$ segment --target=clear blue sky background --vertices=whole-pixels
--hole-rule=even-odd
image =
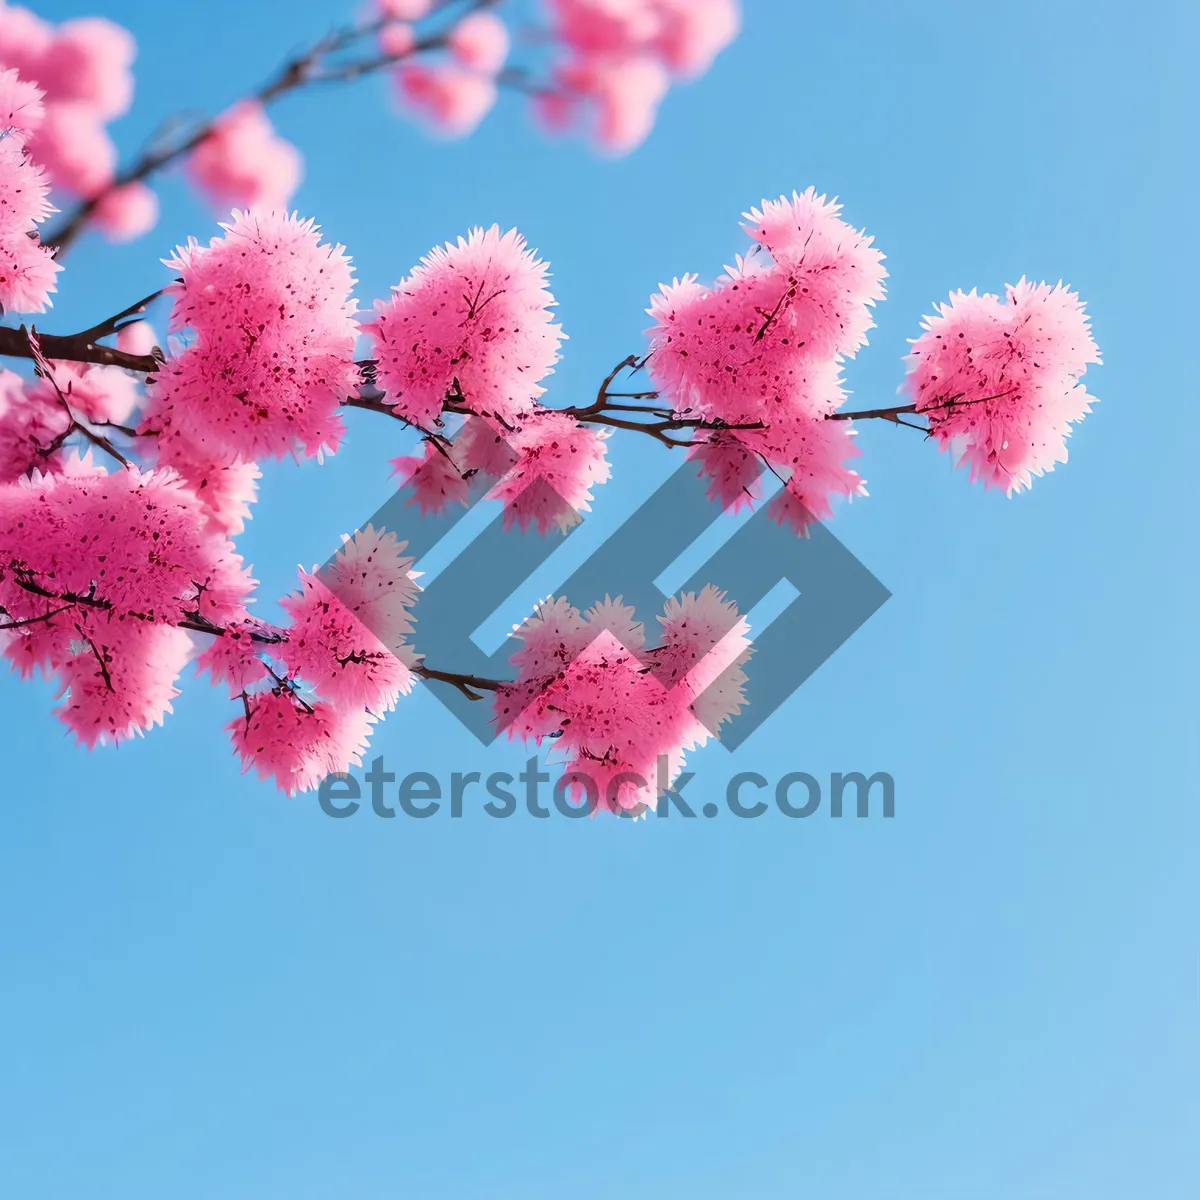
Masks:
[[[693,269],[710,276],[743,245],[736,218],[752,202],[811,184],[838,195],[888,254],[890,294],[869,348],[848,370],[856,401],[887,403],[921,316],[953,287],[996,289],[1023,274],[1070,281],[1088,300],[1107,365],[1088,381],[1103,401],[1071,441],[1071,463],[1013,502],[972,488],[914,434],[882,426],[861,433],[871,498],[838,513],[835,529],[895,597],[736,757],[718,746],[697,755],[697,799],[736,771],[890,770],[898,783],[895,820],[663,822],[327,819],[311,796],[290,800],[236,771],[222,729],[231,709],[217,690],[188,685],[165,729],[114,752],[77,752],[50,715],[51,689],[0,681],[8,777],[0,816],[0,1195],[34,1198],[515,1198],[814,1197],[832,1200],[1172,1200],[1200,1195],[1200,1065],[1195,703],[1196,216],[1194,10],[1183,3],[1019,0],[1009,4],[749,1],[745,35],[702,82],[673,93],[647,146],[615,163],[538,137],[513,99],[467,144],[437,145],[388,113],[382,82],[287,101],[276,116],[308,158],[298,204],[355,254],[365,301],[384,293],[429,246],[481,222],[519,225],[552,262],[570,344],[552,396],[575,401],[640,340],[647,297],[660,281]],[[111,1],[106,11],[139,37],[138,102],[116,133],[129,153],[168,110],[220,106],[346,12],[335,0]],[[362,414],[345,453],[325,466],[273,468],[243,548],[273,597],[389,495],[385,459],[403,440]],[[158,232],[129,249],[90,243],[72,256],[51,327],[69,329],[122,306],[166,278],[157,259],[188,233],[209,237],[213,220],[171,179]],[[415,695],[378,731],[374,749],[402,770],[501,770],[522,759],[507,746],[484,751],[426,694]],[[664,450],[616,441],[617,476],[597,497],[597,536],[632,508],[671,465]],[[93,0],[57,0],[40,8],[54,19],[96,11]]]

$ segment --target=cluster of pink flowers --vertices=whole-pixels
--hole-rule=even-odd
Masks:
[[[215,120],[209,133],[189,156],[187,166],[190,177],[219,213],[232,208],[285,208],[301,181],[303,164],[299,151],[290,143],[277,135],[261,103],[253,99],[238,102]]]
[[[49,215],[48,187],[42,168],[33,161],[27,149],[27,139],[40,125],[45,115],[40,90],[19,78],[14,69],[0,71],[0,311],[41,312],[49,305],[59,267],[38,240],[37,225]]]
[[[607,597],[584,614],[563,599],[550,599],[513,633],[522,644],[511,660],[518,671],[515,683],[498,693],[495,704],[496,723],[511,736],[532,739],[539,745],[549,737],[565,761],[565,776],[574,777],[572,793],[595,810],[628,811],[653,805],[656,795],[679,775],[687,751],[702,745],[741,709],[744,698],[742,665],[749,655],[748,626],[724,595],[712,588],[668,601],[660,621],[660,645],[648,650],[644,629],[631,608]]]
[[[400,61],[394,72],[397,91],[404,104],[440,132],[455,138],[472,132],[494,106],[498,97],[497,78],[510,53],[510,38],[506,24],[495,13],[481,10],[466,14],[445,34],[445,53],[430,62]],[[391,19],[381,28],[380,41],[384,53],[404,61],[418,43],[411,22],[425,16],[432,7],[428,0],[380,0],[380,7]],[[407,20],[397,16],[398,12],[408,13]]]
[[[417,592],[411,564],[394,535],[368,526],[347,541],[333,562],[322,571],[300,572],[301,591],[282,602],[291,624],[282,629],[246,621],[216,637],[197,663],[242,702],[242,713],[228,725],[234,747],[246,770],[253,767],[262,778],[272,777],[287,794],[316,787],[328,774],[344,772],[360,762],[373,724],[413,687],[416,659],[406,640],[412,629],[411,611]]]
[[[690,276],[662,288],[648,310],[655,320],[648,370],[659,391],[682,418],[701,418],[717,427],[691,451],[712,483],[710,494],[732,509],[755,499],[759,459],[787,480],[772,504],[772,515],[802,531],[811,520],[829,517],[832,497],[863,493],[862,479],[845,464],[857,455],[850,423],[827,420],[844,402],[840,364],[865,344],[873,304],[883,296],[883,257],[869,238],[840,219],[839,206],[812,190],[764,204],[746,215],[746,229],[756,245],[709,288]]]
[[[942,450],[951,449],[970,470],[972,480],[1013,493],[1029,487],[1033,478],[1067,460],[1066,442],[1071,426],[1089,413],[1091,398],[1080,380],[1088,365],[1101,362],[1080,297],[1062,285],[1022,281],[1006,288],[1005,296],[954,293],[923,325],[925,331],[913,344],[906,387]]]
[[[123,740],[160,722],[177,692],[173,684],[192,652],[185,624],[233,621],[245,616],[244,600],[254,585],[228,539],[209,528],[201,505],[173,474],[127,468],[108,474],[88,458],[73,458],[55,475],[34,471],[17,482],[0,484],[0,623],[4,630],[4,652],[24,677],[36,670],[57,676],[65,694],[57,713],[86,746]]]
[[[170,321],[171,333],[188,333],[192,340],[162,366],[149,390],[143,433],[156,436],[159,460],[197,485],[221,471],[219,484],[201,489],[217,520],[228,528],[237,523],[255,478],[254,459],[282,457],[299,449],[310,456],[337,446],[344,431],[338,407],[357,388],[359,376],[353,355],[357,329],[351,264],[342,247],[324,244],[313,222],[266,211],[236,212],[220,236],[203,248],[193,241],[168,261],[182,278],[168,289],[174,301]]]
[[[413,500],[425,511],[440,511],[446,503],[468,501],[468,480],[478,475],[498,480],[490,496],[505,503],[504,521],[566,530],[587,509],[593,487],[609,478],[604,436],[566,414],[547,409],[538,402],[558,356],[563,334],[553,317],[554,300],[546,285],[547,265],[536,257],[516,230],[503,234],[494,226],[432,251],[386,302],[376,303],[375,319],[363,328],[372,340],[376,380],[396,414],[426,432],[439,422],[447,401],[470,418],[452,445],[430,438],[421,457],[394,460],[398,476],[413,488]]]
[[[93,218],[109,236],[122,240],[144,234],[157,220],[157,201],[152,190],[137,182],[108,192],[116,167],[116,150],[105,125],[127,111],[134,95],[131,68],[137,47],[128,31],[103,18],[81,18],[54,26],[24,8],[0,2],[0,68],[14,68],[23,79],[37,85],[45,95],[45,116],[30,142],[30,152],[45,170],[53,186],[86,198],[106,193]]]
[[[539,111],[550,128],[569,126],[582,116],[592,115],[597,142],[613,152],[624,153],[638,146],[652,130],[659,106],[673,79],[695,77],[707,71],[720,51],[736,38],[740,25],[740,7],[735,0],[547,0],[562,58],[554,64],[554,87],[539,96]]]
[[[744,219],[753,247],[708,288],[689,275],[653,297],[649,355],[623,364],[647,368],[655,391],[625,395],[654,401],[606,410],[607,384],[594,406],[554,411],[542,402],[563,341],[545,264],[515,230],[480,229],[430,252],[360,326],[351,259],[310,221],[272,209],[240,210],[205,247],[192,240],[164,262],[174,271],[168,354],[141,392],[133,375],[115,367],[46,361],[33,337],[34,378],[0,371],[0,645],[23,676],[38,668],[63,685],[59,715],[86,745],[120,741],[163,720],[189,657],[241,702],[228,731],[242,763],[292,793],[359,762],[373,726],[426,669],[410,643],[418,594],[411,560],[391,532],[365,528],[322,570],[300,571],[300,590],[282,601],[286,625],[252,619],[245,605],[254,585],[230,541],[248,517],[263,459],[337,451],[347,402],[389,414],[424,434],[422,453],[392,462],[423,512],[486,494],[504,505],[504,525],[567,531],[610,475],[607,431],[635,412],[691,437],[688,450],[724,507],[755,502],[763,463],[786,482],[770,512],[800,532],[830,514],[833,498],[862,493],[842,381],[843,364],[864,346],[885,276],[880,251],[813,190],[753,208]],[[495,682],[497,727],[561,751],[577,797],[620,812],[641,811],[742,705],[749,629],[727,597],[710,588],[667,602],[656,645],[619,598],[582,612],[563,599],[549,601],[516,631],[515,681]],[[971,465],[972,478],[1016,492],[1065,457],[1065,438],[1091,400],[1079,378],[1099,358],[1080,299],[1066,288],[1021,282],[1000,297],[956,294],[928,320],[909,357],[907,412],[926,418],[931,436]],[[24,148],[41,115],[40,91],[9,70],[0,74],[0,232],[25,270],[0,270],[5,306],[44,303],[56,267],[31,234],[47,207],[45,182]],[[118,347],[145,356],[156,342],[150,325],[137,319],[119,328]],[[82,437],[122,465],[109,474],[73,448]],[[358,336],[370,341],[370,359],[355,361]],[[125,437],[131,466],[106,434]]]

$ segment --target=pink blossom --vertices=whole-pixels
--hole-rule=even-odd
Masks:
[[[31,389],[19,375],[6,369],[0,369],[0,484],[13,482],[35,469],[48,473],[59,469],[63,456],[61,444],[70,424],[70,417],[56,397],[46,395],[44,391]]]
[[[393,709],[400,695],[412,690],[414,678],[409,668],[413,660],[400,643],[386,645],[316,574],[300,572],[302,592],[285,598],[282,603],[292,620],[280,653],[292,676],[305,678],[322,698],[336,705],[367,709],[377,714]]]
[[[196,672],[207,672],[214,684],[227,684],[231,698],[263,683],[269,676],[268,667],[262,655],[273,643],[256,640],[262,636],[282,638],[282,633],[250,618],[243,620],[230,622],[220,635],[212,636],[210,645],[196,659]]]
[[[463,137],[473,132],[495,104],[498,96],[496,85],[490,78],[452,63],[427,64],[407,61],[396,68],[395,79],[400,97],[418,114],[426,118],[436,130],[450,137]]]
[[[692,77],[703,73],[738,33],[741,9],[735,0],[550,0],[557,40],[567,53],[552,67],[562,101],[546,100],[538,103],[543,115],[555,129],[584,109],[594,110],[596,138],[602,147],[623,154],[641,144],[652,129],[658,109],[674,75]]]
[[[320,701],[310,704],[302,700],[286,685],[247,696],[244,712],[228,725],[236,754],[242,759],[244,772],[254,766],[260,779],[274,778],[278,787],[289,795],[316,787],[331,773],[345,773],[351,766],[361,764],[373,719],[364,709],[338,708]]]
[[[48,185],[42,170],[29,156],[25,140],[28,132],[37,128],[43,117],[39,91],[18,78],[14,70],[0,71],[0,104],[10,125],[0,131],[0,311],[43,312],[50,303],[50,293],[56,290],[55,279],[60,267],[37,239],[35,227],[53,211],[48,200]]]
[[[702,743],[743,704],[741,665],[748,653],[748,628],[722,594],[708,589],[669,603],[662,618],[663,644],[647,651],[643,629],[628,606],[607,598],[584,615],[562,599],[545,602],[513,635],[522,645],[511,659],[518,672],[516,682],[498,693],[495,704],[496,722],[513,737],[553,738],[556,752],[565,757],[565,774],[579,776],[572,790],[576,798],[615,811],[653,804],[662,783],[674,779],[682,768],[686,751]],[[666,781],[660,777],[660,760],[666,760]]]
[[[108,120],[124,114],[130,106],[134,85],[130,69],[136,54],[136,42],[127,30],[103,18],[84,18],[65,22],[56,29],[52,40],[41,56],[36,77],[39,84],[53,100],[78,102],[89,107],[101,118]]]
[[[400,21],[393,21],[383,26],[378,35],[379,48],[382,54],[389,57],[401,58],[411,54],[417,43],[415,31],[411,25]]]
[[[378,12],[382,18],[403,21],[417,21],[428,15],[432,8],[433,0],[374,0]]]
[[[29,137],[29,150],[55,186],[89,198],[101,194],[113,178],[117,152],[105,129],[106,122],[128,110],[134,85],[130,69],[136,46],[128,31],[100,17],[72,20],[55,27],[22,8],[0,5],[0,69],[13,68],[44,92],[45,117],[39,129]]]
[[[7,4],[0,4],[0,64],[16,68],[26,79],[36,80],[38,67],[53,40],[53,26],[23,7]]]
[[[159,206],[156,194],[144,184],[136,182],[105,191],[101,196],[92,214],[92,220],[111,241],[126,242],[142,236],[155,226],[158,220]]]
[[[913,344],[906,387],[942,450],[952,449],[970,468],[972,482],[982,480],[986,487],[1002,487],[1009,495],[1031,486],[1032,480],[1067,460],[1066,441],[1073,425],[1089,412],[1092,399],[1080,381],[1089,364],[1101,362],[1084,307],[1077,294],[1063,286],[1024,280],[1006,287],[1004,300],[995,295],[957,292],[924,323],[924,332]]]
[[[479,11],[469,14],[457,22],[448,36],[448,48],[452,56],[464,67],[489,74],[497,73],[503,65],[509,53],[510,41],[507,26],[497,15],[487,11]]]
[[[88,105],[71,100],[48,105],[43,123],[31,141],[30,148],[35,158],[46,170],[54,184],[85,197],[94,196],[107,187],[114,175],[117,160],[116,149],[104,129],[103,119]]]
[[[628,153],[642,143],[652,130],[659,106],[669,87],[669,79],[662,65],[649,56],[639,55],[617,60],[600,60],[590,65],[586,71],[576,71],[571,79],[595,102],[598,114],[596,136],[602,147],[619,154]]]
[[[488,495],[503,502],[505,529],[517,523],[524,530],[534,523],[543,535],[556,526],[562,533],[579,522],[581,513],[589,511],[593,487],[608,480],[612,472],[605,453],[606,435],[600,431],[585,426],[566,414],[543,409],[522,422],[505,440],[517,457],[516,461]]]
[[[402,456],[392,460],[393,474],[397,479],[399,488],[410,488],[412,493],[407,502],[418,506],[422,516],[444,513],[448,505],[467,505],[469,491],[469,482],[454,447],[447,447],[431,438],[424,440],[421,454],[416,456]]]
[[[830,516],[830,498],[863,493],[862,479],[844,464],[856,455],[849,423],[826,420],[844,401],[839,362],[865,344],[873,304],[883,295],[882,256],[867,237],[840,220],[838,206],[810,191],[764,204],[746,215],[746,228],[762,251],[737,260],[710,290],[690,276],[663,287],[648,310],[655,319],[648,369],[657,389],[679,414],[724,426],[715,444],[692,451],[714,483],[710,491],[726,505],[741,503],[752,474],[752,465],[730,448],[735,442],[785,475],[788,490],[771,504],[772,515],[803,533],[812,519]]]
[[[73,413],[92,422],[125,424],[141,399],[135,378],[119,368],[57,361],[53,366],[54,380],[38,379],[28,386],[27,391],[30,401],[40,403],[47,409],[61,407],[60,392]]]
[[[20,77],[15,69],[0,70],[0,131],[14,130],[25,135],[31,133],[41,124],[45,114],[42,91],[34,84]]]
[[[270,209],[286,207],[299,184],[302,173],[302,158],[294,146],[276,135],[264,108],[256,101],[245,100],[237,103],[214,122],[212,131],[195,150],[188,161],[188,169],[194,181],[218,211],[234,207]]]
[[[740,9],[737,0],[658,0],[660,23],[655,45],[667,65],[677,74],[692,77],[705,73],[711,66],[717,55],[735,39],[740,29]]]
[[[736,434],[725,431],[714,431],[688,449],[688,458],[699,462],[701,476],[709,479],[707,497],[718,502],[726,511],[737,512],[744,507],[752,507],[761,497],[760,468],[757,456],[740,442]]]
[[[153,327],[145,320],[136,320],[125,325],[117,332],[117,348],[124,353],[141,356],[150,354],[158,343]]]
[[[256,463],[238,458],[213,460],[206,452],[206,446],[177,437],[158,439],[159,465],[175,471],[203,506],[210,524],[222,533],[233,535],[241,533],[251,515],[251,507],[257,499],[258,483],[263,474]]]
[[[5,614],[4,652],[24,675],[37,668],[57,676],[67,693],[58,714],[87,746],[121,740],[160,721],[175,694],[174,681],[191,652],[191,641],[179,626],[186,622],[218,622],[243,618],[245,597],[254,585],[229,541],[207,530],[198,504],[171,475],[126,469],[109,476],[88,458],[65,462],[59,475],[34,474],[17,482],[0,485],[0,606]]]
[[[179,438],[208,463],[282,456],[298,447],[310,455],[337,446],[344,431],[338,405],[356,390],[359,376],[354,357],[356,326],[352,267],[343,247],[323,243],[314,222],[263,211],[235,212],[223,235],[202,248],[194,241],[179,249],[168,264],[183,277],[168,289],[174,300],[169,331],[193,330],[195,341],[165,363],[150,389],[146,431],[157,433],[164,445]]]
[[[512,423],[544,392],[540,384],[556,363],[563,331],[552,320],[553,298],[546,286],[547,268],[514,229],[503,235],[495,225],[488,230],[474,229],[468,237],[435,249],[393,291],[391,299],[375,303],[375,320],[363,328],[372,341],[378,382],[394,409],[410,422],[424,428],[440,414],[445,400],[457,383],[464,405],[476,413],[499,416]]]
[[[186,632],[166,625],[127,621],[106,621],[93,618],[75,622],[77,639],[59,667],[59,678],[67,693],[56,711],[59,719],[75,733],[79,743],[92,750],[97,744],[117,744],[161,724],[179,690],[173,685],[192,654],[192,644]]]
[[[344,537],[343,547],[320,572],[321,581],[343,607],[385,644],[394,646],[410,633],[413,627],[411,611],[418,597],[417,573],[412,572],[413,558],[404,554],[406,543],[399,542],[393,533],[368,525],[351,536]]]

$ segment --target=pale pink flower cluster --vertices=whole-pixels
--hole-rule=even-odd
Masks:
[[[548,600],[512,634],[522,645],[511,659],[518,672],[516,683],[498,693],[494,707],[498,726],[513,738],[550,739],[565,761],[565,776],[577,776],[572,791],[578,801],[615,812],[654,804],[655,796],[682,770],[685,752],[703,744],[742,707],[745,677],[740,668],[749,654],[748,626],[725,596],[712,588],[669,601],[659,621],[662,628],[659,647],[647,649],[644,629],[631,608],[608,598],[583,614],[564,599]]]
[[[401,62],[395,69],[396,88],[403,103],[438,131],[454,138],[471,134],[495,104],[498,94],[496,80],[508,57],[511,42],[506,24],[494,13],[484,10],[466,14],[446,33],[445,54],[431,61]],[[395,21],[383,27],[380,38],[384,53],[401,59],[408,55],[417,41],[410,25]]]
[[[0,311],[24,313],[40,312],[50,305],[50,293],[56,290],[55,279],[60,268],[38,240],[36,226],[53,211],[47,197],[48,187],[42,168],[33,161],[27,149],[28,138],[45,119],[41,93],[36,86],[20,78],[14,69],[0,70]]]
[[[141,399],[134,377],[116,368],[57,362],[54,366],[54,382],[40,378],[28,380],[8,370],[0,370],[0,483],[13,482],[36,469],[45,474],[61,472],[70,459],[64,444],[74,415],[91,422],[126,421]]]
[[[841,362],[865,344],[873,304],[883,296],[883,257],[868,237],[841,220],[839,206],[811,189],[749,211],[745,226],[756,246],[708,288],[691,275],[662,288],[648,309],[655,322],[648,368],[657,389],[681,417],[702,419],[719,427],[691,452],[711,481],[710,495],[734,509],[757,498],[758,459],[786,478],[786,488],[772,501],[772,515],[802,532],[812,520],[829,517],[832,497],[863,492],[862,479],[845,464],[857,455],[850,423],[825,419],[842,405]]]
[[[536,526],[543,535],[555,528],[564,533],[580,521],[582,513],[589,511],[594,487],[610,479],[606,433],[580,423],[575,417],[538,406],[508,426],[488,418],[471,416],[451,443],[427,438],[422,455],[393,459],[394,474],[411,492],[409,503],[418,505],[422,514],[441,513],[451,504],[468,504],[472,479],[495,481],[485,497],[503,503],[503,528]]]
[[[539,97],[538,109],[551,129],[570,125],[585,112],[593,115],[596,141],[608,150],[623,154],[641,144],[653,127],[659,105],[674,78],[693,78],[707,71],[719,53],[736,37],[740,27],[740,7],[737,0],[547,0],[557,42],[564,56],[554,66],[555,88]]]
[[[163,365],[150,388],[143,432],[156,435],[161,463],[174,467],[193,484],[200,484],[216,467],[232,469],[214,493],[227,499],[213,505],[216,517],[231,529],[247,493],[256,475],[250,467],[258,458],[278,458],[298,450],[310,455],[337,446],[344,431],[338,405],[356,390],[359,378],[353,355],[357,329],[351,264],[342,246],[323,243],[314,223],[272,211],[235,212],[223,235],[203,247],[192,241],[167,262],[182,278],[168,289],[174,300],[170,321],[171,333],[188,333],[191,340]],[[213,488],[201,492],[212,504]]]
[[[970,470],[970,479],[1012,494],[1030,486],[1033,479],[1067,460],[1066,442],[1072,426],[1089,412],[1092,398],[1080,380],[1089,365],[1101,362],[1085,310],[1077,294],[1062,285],[1022,281],[1006,287],[1004,296],[955,293],[922,325],[925,331],[913,344],[906,387],[942,450],[951,450]]]
[[[15,68],[22,78],[36,84],[45,95],[45,117],[29,145],[34,158],[46,171],[52,185],[88,199],[104,192],[112,181],[116,165],[116,149],[107,132],[106,124],[128,111],[133,95],[132,63],[137,49],[129,31],[103,18],[80,18],[54,26],[24,8],[0,2],[0,68]],[[157,201],[152,190],[135,182],[106,197],[95,221],[107,235],[123,240],[142,234],[157,220]]]
[[[282,630],[244,624],[215,639],[197,664],[243,700],[243,712],[228,727],[245,770],[253,766],[261,778],[273,777],[288,794],[317,786],[328,774],[342,772],[359,763],[373,724],[413,687],[416,659],[406,640],[413,627],[411,612],[417,593],[411,562],[394,535],[368,526],[346,542],[334,561],[321,571],[300,572],[301,591],[282,601],[292,623]]]
[[[231,208],[285,209],[302,178],[303,162],[297,147],[277,135],[261,103],[243,99],[214,120],[211,131],[187,159],[188,173],[195,184],[208,198],[215,210],[222,213]]]
[[[123,469],[109,475],[86,458],[67,462],[60,473],[46,476],[36,471],[17,482],[0,484],[0,616],[5,654],[24,677],[36,670],[56,676],[64,691],[57,713],[84,745],[121,741],[160,722],[177,692],[173,684],[192,651],[183,623],[235,621],[245,615],[244,601],[254,584],[228,540],[212,530],[199,503],[172,474]]]

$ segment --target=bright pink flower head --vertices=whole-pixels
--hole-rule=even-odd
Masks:
[[[556,363],[563,331],[552,319],[553,298],[546,285],[547,269],[514,229],[503,235],[497,226],[473,230],[468,238],[434,249],[395,290],[390,300],[376,302],[376,319],[363,328],[373,341],[377,380],[398,413],[423,428],[436,418],[457,383],[464,405],[476,413],[500,416],[512,423],[544,392],[540,384]]]
[[[179,437],[212,462],[284,456],[298,446],[312,456],[324,446],[336,448],[343,431],[338,405],[356,390],[359,378],[354,359],[356,326],[352,268],[343,246],[323,243],[314,222],[272,212],[235,212],[223,235],[204,248],[192,241],[167,263],[183,277],[169,289],[174,298],[169,331],[192,328],[196,340],[163,366],[150,390],[151,408],[146,426],[166,441]]]
[[[451,62],[428,65],[416,62],[405,62],[396,69],[395,78],[400,98],[433,126],[436,131],[453,138],[466,136],[474,131],[495,105],[498,95],[496,85],[490,77]]]
[[[188,161],[188,169],[193,179],[218,211],[233,207],[274,209],[286,207],[299,184],[302,174],[302,159],[295,147],[277,135],[261,104],[255,101],[239,101],[218,119],[211,134],[195,150]]]
[[[281,602],[291,618],[287,642],[279,652],[292,677],[302,677],[326,700],[338,706],[362,708],[378,714],[391,710],[401,694],[410,692],[415,681],[409,666],[414,660],[400,641],[387,645],[315,574],[300,572],[302,590]]]
[[[0,132],[11,130],[25,134],[33,132],[41,123],[44,117],[43,93],[37,85],[20,78],[15,69],[0,70]]]
[[[158,464],[176,472],[204,508],[210,525],[224,534],[235,535],[243,531],[258,493],[258,482],[263,474],[256,463],[238,458],[228,459],[223,455],[214,460],[203,445],[178,437],[158,438]]]
[[[452,56],[464,67],[488,74],[493,74],[499,71],[508,56],[510,45],[508,29],[504,22],[492,12],[479,11],[469,14],[458,21],[448,36],[448,48]]]
[[[165,472],[142,473],[132,468],[105,474],[86,459],[61,474],[34,477],[0,487],[0,568],[7,582],[0,581],[1,604],[10,612],[48,598],[120,619],[175,624],[196,613],[217,622],[243,615],[243,601],[253,584],[229,540],[208,528],[202,507],[177,479]],[[32,591],[17,584],[18,579],[32,586]]]
[[[158,198],[154,191],[140,182],[136,182],[104,192],[92,213],[92,220],[111,241],[118,242],[131,241],[147,233],[157,223],[159,211]]]
[[[77,102],[57,102],[47,106],[45,118],[30,143],[31,153],[46,170],[54,184],[85,197],[90,197],[102,191],[112,181],[117,161],[116,148],[105,131],[103,120],[91,106]]]
[[[127,30],[103,18],[84,18],[65,22],[57,28],[38,65],[37,80],[52,100],[77,102],[86,105],[102,119],[109,120],[125,113],[131,104],[134,84],[130,69],[136,54],[136,42]]]
[[[42,169],[31,158],[26,149],[24,132],[13,123],[0,139],[0,311],[21,313],[40,312],[50,305],[50,293],[56,290],[55,279],[61,268],[37,239],[35,226],[53,211],[48,200],[48,184]],[[38,92],[27,87],[9,70],[0,75],[0,100],[8,111],[8,120],[35,127],[38,120]]]
[[[161,724],[166,714],[172,711],[171,702],[179,693],[174,684],[192,654],[192,642],[184,630],[166,625],[90,618],[76,622],[77,642],[60,666],[59,677],[67,692],[56,711],[59,719],[75,733],[79,743],[90,749],[100,744],[117,744]]]
[[[503,518],[506,529],[517,523],[524,530],[534,523],[544,535],[553,527],[565,532],[580,521],[582,512],[589,511],[593,487],[610,479],[611,469],[606,456],[606,438],[603,432],[584,426],[567,414],[542,409],[521,423],[517,429],[505,437],[506,445],[518,456],[515,463],[489,493],[490,498],[501,500],[505,507]]]
[[[787,287],[781,291],[782,307],[777,319],[795,331],[810,354],[835,353],[852,357],[867,341],[867,332],[874,325],[870,310],[884,295],[883,253],[873,247],[873,239],[840,219],[841,205],[820,195],[811,186],[806,192],[763,204],[745,215],[745,231],[768,252],[775,265],[774,276]]]
[[[1080,380],[1088,365],[1101,362],[1083,304],[1075,293],[1060,285],[1022,281],[1006,288],[1005,298],[957,292],[923,323],[925,331],[913,344],[906,387],[942,449],[953,449],[971,469],[971,481],[982,480],[987,487],[1001,487],[1010,495],[1032,485],[1032,479],[1067,459],[1066,441],[1072,424],[1089,413],[1091,398]]]
[[[338,708],[324,702],[307,703],[285,686],[252,694],[246,702],[246,711],[228,725],[236,754],[242,759],[244,772],[254,766],[260,779],[274,778],[279,788],[289,795],[315,788],[329,774],[346,772],[353,765],[361,764],[373,720],[364,709]]]
[[[127,469],[108,476],[87,458],[63,463],[60,475],[34,475],[0,487],[0,602],[13,629],[5,635],[5,653],[24,675],[37,668],[58,676],[67,693],[57,712],[85,745],[122,740],[161,721],[175,694],[174,681],[191,653],[191,642],[180,623],[236,620],[244,616],[244,599],[253,585],[229,541],[207,530],[198,504],[171,475]]]

